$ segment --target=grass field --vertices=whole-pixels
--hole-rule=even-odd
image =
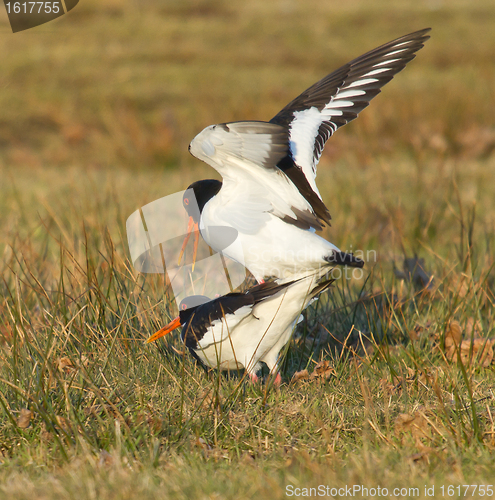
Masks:
[[[12,35],[5,13],[0,19],[0,273],[0,499],[284,498],[299,488],[379,487],[389,498],[423,498],[434,497],[494,498],[495,484],[494,308],[495,182],[495,5],[487,0],[373,2],[253,1],[237,5],[223,0],[145,1],[85,0],[68,15],[36,29]],[[208,124],[245,119],[267,120],[305,88],[341,64],[391,39],[430,25],[431,38],[412,63],[389,84],[356,121],[340,130],[328,143],[319,166],[317,181],[334,223],[324,234],[342,249],[370,252],[363,279],[341,280],[306,315],[288,348],[281,389],[245,384],[238,375],[208,377],[184,353],[177,334],[154,346],[142,342],[172,315],[162,276],[140,275],[131,267],[124,224],[131,212],[156,199],[186,188],[192,181],[217,174],[187,154],[190,139]],[[403,271],[404,258],[423,258],[425,274]],[[355,491],[355,498],[380,496],[377,491]]]

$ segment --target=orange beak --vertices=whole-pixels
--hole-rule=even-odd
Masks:
[[[169,324],[162,328],[146,340],[146,343],[150,343],[155,341],[165,335],[169,333],[180,326],[181,326],[180,319],[180,315],[173,320]]]
[[[195,235],[194,241],[193,258],[192,271],[194,271],[199,241],[199,230],[198,223],[194,222],[193,217],[190,215],[187,230],[187,234],[183,242],[178,261],[178,265],[180,265],[181,260],[186,247],[189,240],[192,232],[194,231]]]

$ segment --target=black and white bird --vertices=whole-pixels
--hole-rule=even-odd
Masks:
[[[281,284],[271,281],[254,286],[244,293],[231,293],[197,306],[180,309],[179,316],[148,339],[147,343],[153,342],[182,325],[181,338],[193,356],[208,367],[223,370],[245,369],[252,380],[257,381],[256,373],[261,367],[261,361],[267,365],[272,375],[276,375],[275,383],[279,384],[281,380],[278,370],[279,353],[289,340],[302,310],[306,308],[309,302],[330,286],[333,280],[324,277],[320,279],[318,274],[312,274]]]
[[[316,184],[317,165],[325,143],[337,129],[354,119],[380,91],[381,87],[388,82],[412,60],[428,38],[428,28],[399,38],[375,49],[342,66],[309,88],[286,106],[269,122],[253,121],[226,123],[207,127],[192,140],[189,149],[192,155],[207,163],[220,173],[224,183],[214,180],[198,181],[190,186],[198,203],[190,217],[190,230],[197,228],[209,246],[246,266],[259,282],[268,277],[291,279],[295,276],[337,264],[362,267],[363,262],[351,254],[343,253],[334,245],[315,233],[331,222],[330,214],[321,197]]]

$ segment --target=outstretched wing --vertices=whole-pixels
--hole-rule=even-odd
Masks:
[[[245,231],[254,231],[263,221],[263,214],[269,211],[283,220],[304,229],[321,229],[323,223],[330,224],[330,215],[318,191],[316,184],[316,167],[326,141],[341,126],[356,118],[358,114],[393,76],[404,68],[427,39],[428,28],[394,40],[359,57],[330,74],[309,88],[285,107],[269,123],[256,121],[227,123],[208,127],[195,137],[189,147],[190,153],[214,167],[222,176],[225,184],[238,198],[238,209],[236,214],[226,207],[228,218],[236,218],[236,226],[246,227]],[[239,223],[244,219],[244,226]]]
[[[428,38],[429,28],[406,35],[379,47],[357,58],[331,73],[310,87],[281,110],[270,122],[287,127],[289,136],[289,150],[278,166],[286,173],[302,192],[311,190],[320,196],[315,182],[316,168],[324,146],[329,137],[339,128],[355,118],[380,91],[383,86],[388,82],[412,60]]]

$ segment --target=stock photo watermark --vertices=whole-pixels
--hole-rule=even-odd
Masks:
[[[13,33],[33,28],[41,25],[58,18],[66,14],[78,4],[79,0],[64,0],[42,1],[22,1],[4,0],[4,4]]]
[[[274,245],[275,241],[263,241],[263,251],[253,244],[243,244],[236,229],[226,226],[202,226],[200,209],[193,188],[158,199],[140,208],[130,215],[126,223],[128,243],[132,264],[138,272],[146,274],[164,274],[178,306],[186,298],[193,297],[197,304],[203,303],[233,291],[249,279],[243,263],[247,261],[256,266],[261,263],[263,268],[268,270],[267,277],[274,276],[291,278],[291,272],[319,272],[334,280],[363,280],[364,272],[363,268],[332,265],[332,260],[321,262],[319,269],[314,263],[321,260],[321,254],[312,248],[294,249]],[[364,251],[351,248],[345,251],[370,264],[377,262],[377,252],[373,250]],[[205,243],[200,233],[207,234],[211,246]]]
[[[190,216],[184,207],[184,199],[187,199],[189,212],[196,212],[199,219],[199,209],[193,191],[187,190],[155,200],[131,214],[126,223],[129,250],[133,266],[139,272],[147,274],[165,274],[171,287],[177,306],[185,299],[192,296],[198,297],[199,303],[208,301],[232,291],[246,280],[246,270],[241,264],[225,257],[221,252],[213,251],[200,237],[199,228],[190,222]],[[227,239],[223,237],[222,230],[217,230],[224,245],[233,239],[230,233]]]
[[[397,498],[436,497],[448,498],[481,497],[492,497],[494,493],[494,486],[482,484],[454,485],[425,485],[422,487],[383,487],[379,485],[372,487],[368,487],[357,484],[334,487],[327,485],[320,485],[312,487],[297,487],[291,484],[287,484],[285,490],[286,497],[301,497],[306,498],[310,497],[339,498],[349,497],[350,498],[378,498],[382,497]]]

